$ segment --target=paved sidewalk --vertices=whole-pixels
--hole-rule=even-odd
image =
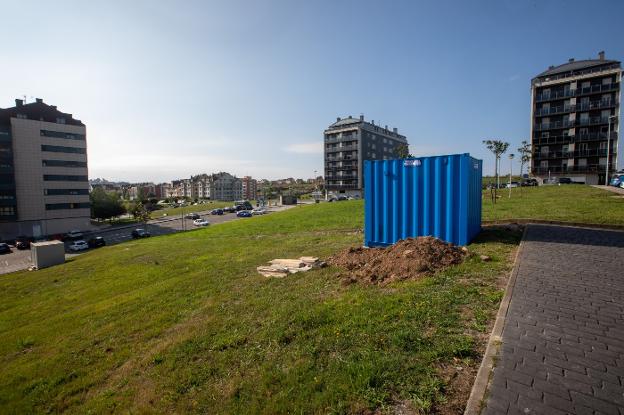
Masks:
[[[593,185],[591,186],[602,190],[604,190],[609,191],[617,194],[624,195],[624,188],[616,187],[612,186],[598,185]]]
[[[518,273],[503,331],[501,346],[483,414],[603,414],[624,415],[624,231],[615,231],[540,225],[529,225],[517,263]]]

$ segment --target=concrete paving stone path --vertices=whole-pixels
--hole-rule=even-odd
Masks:
[[[616,231],[544,225],[529,225],[517,262],[517,275],[504,325],[501,346],[484,404],[483,414],[599,414],[624,415],[624,231]]]

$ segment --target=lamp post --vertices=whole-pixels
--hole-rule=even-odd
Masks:
[[[617,116],[613,115],[608,117],[608,126],[607,147],[607,157],[606,161],[605,182],[605,186],[609,186],[609,174],[608,176],[609,171],[610,151],[611,126],[612,119],[615,119],[616,117]]]
[[[512,172],[512,161],[514,157],[514,154],[512,153],[510,154],[509,155],[510,164],[509,183],[509,196],[507,197],[511,198],[511,190]]]

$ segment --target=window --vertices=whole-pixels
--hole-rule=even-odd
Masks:
[[[43,175],[44,182],[45,181],[88,181],[88,177],[85,175]]]
[[[44,189],[44,195],[50,196],[55,195],[88,195],[90,190],[86,189]]]
[[[607,159],[606,157],[600,157],[599,160],[599,165],[606,165]]]
[[[52,210],[73,209],[89,209],[90,207],[90,203],[57,203],[53,204],[46,204],[46,210]]]
[[[42,136],[55,138],[59,138],[76,140],[80,140],[84,141],[87,137],[83,134],[71,133],[61,132],[46,130],[40,130],[40,135]]]
[[[0,216],[15,216],[15,207],[11,206],[7,206],[3,207],[0,206]]]
[[[17,116],[16,117],[19,119],[27,119],[28,117],[24,114],[19,113],[15,115]]]
[[[63,160],[42,160],[42,166],[47,167],[87,167],[87,162]]]
[[[65,124],[66,122],[65,118],[61,117],[57,117],[56,122],[59,124]]]
[[[86,148],[72,147],[57,146],[47,145],[41,145],[41,151],[54,152],[69,153],[82,154],[86,154]]]
[[[548,166],[548,160],[544,160],[540,162],[540,167],[543,168],[547,168]]]
[[[544,138],[549,138],[549,132],[542,132],[541,137]]]

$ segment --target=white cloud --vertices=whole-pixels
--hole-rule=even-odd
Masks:
[[[315,142],[311,142],[299,143],[291,144],[285,147],[284,151],[292,153],[303,154],[323,154],[323,144],[320,140]]]

